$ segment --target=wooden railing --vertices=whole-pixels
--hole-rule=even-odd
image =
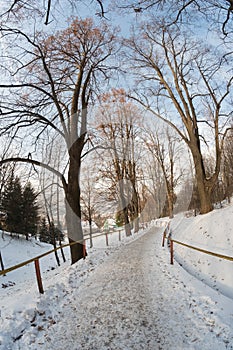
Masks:
[[[163,233],[162,243],[162,247],[164,247],[165,241],[167,238],[169,249],[170,247],[170,263],[173,264],[174,262],[174,243],[199,252],[213,256],[230,261],[233,261],[233,257],[231,256],[221,254],[211,251],[207,250],[179,241],[172,238],[170,228],[170,224],[168,223]]]

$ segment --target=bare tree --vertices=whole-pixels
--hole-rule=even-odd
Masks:
[[[0,88],[3,92],[1,100],[1,125],[0,136],[9,130],[14,133],[14,137],[22,135],[29,136],[29,141],[34,141],[34,150],[47,129],[51,135],[58,134],[67,150],[67,162],[64,170],[67,174],[67,180],[64,174],[40,159],[34,159],[33,156],[39,157],[38,152],[34,154],[30,152],[27,156],[5,159],[0,162],[2,164],[12,161],[30,163],[36,166],[41,166],[55,174],[61,181],[64,190],[66,202],[66,218],[68,234],[70,242],[79,241],[80,243],[71,246],[72,264],[84,256],[82,245],[83,236],[81,224],[80,189],[79,181],[82,152],[87,140],[87,124],[88,108],[95,91],[107,80],[110,67],[107,63],[110,56],[114,54],[115,36],[105,22],[97,27],[91,19],[80,20],[75,18],[68,28],[60,31],[55,35],[49,36],[43,33],[39,33],[35,36],[31,37],[17,29],[2,27],[0,32],[7,37],[9,45],[14,45],[14,55],[8,58],[12,64],[6,67],[8,83],[1,84]],[[5,100],[4,91],[10,91],[9,99]]]
[[[125,11],[129,11],[141,16],[145,13],[150,13],[160,20],[167,24],[173,24],[175,23],[187,25],[194,24],[204,19],[207,26],[211,25],[211,28],[215,30],[220,27],[225,37],[230,33],[232,34],[232,26],[233,0],[227,0],[223,2],[222,0],[208,0],[204,1],[200,0],[130,0],[126,1],[122,0],[112,0],[108,6],[104,1],[100,0],[89,1],[83,0],[66,0],[61,3],[57,0],[47,0],[42,2],[33,0],[23,1],[25,0],[12,0],[5,3],[0,14],[0,19],[5,20],[14,19],[21,20],[22,17],[27,18],[35,15],[35,13],[39,16],[44,19],[44,24],[47,25],[54,21],[57,21],[61,10],[56,12],[57,6],[66,9],[69,7],[73,14],[78,13],[80,9],[88,6],[97,11],[92,13],[102,18],[106,18],[106,13],[113,13],[117,9]]]
[[[162,215],[166,197],[166,190],[164,178],[161,168],[157,159],[154,157],[152,152],[148,151],[148,147],[146,145],[146,151],[143,156],[144,161],[142,171],[140,178],[140,221],[150,221],[157,218],[161,217]]]
[[[62,246],[63,235],[62,231],[62,227],[60,217],[60,211],[62,205],[60,199],[60,193],[62,190],[62,188],[58,181],[57,176],[53,173],[49,173],[43,168],[36,170],[37,172],[39,181],[40,193],[42,198],[41,203],[41,210],[47,219],[48,225],[48,233],[50,233],[50,243],[52,243],[55,249],[56,249],[58,240],[62,256],[64,263],[66,260],[65,255]],[[62,163],[62,159],[65,155],[65,151],[62,147],[62,145],[58,144],[57,139],[52,139],[50,145],[47,144],[48,140],[44,143],[42,151],[43,151],[43,159],[47,159],[47,160],[52,167],[57,169],[60,171]],[[57,261],[58,265],[60,265],[57,249],[55,251],[55,257]]]
[[[180,158],[181,152],[180,144],[177,139],[172,133],[173,130],[169,130],[167,126],[163,132],[163,130],[154,132],[147,130],[147,139],[144,141],[147,147],[153,158],[155,158],[161,168],[162,174],[165,184],[166,190],[167,208],[167,212],[170,218],[173,218],[174,206],[176,199],[175,189],[182,175],[182,170],[177,166],[177,162]]]
[[[193,41],[178,29],[161,27],[154,23],[143,26],[141,37],[139,34],[127,42],[127,46],[132,50],[131,59],[137,71],[137,86],[132,97],[156,116],[175,129],[179,136],[185,141],[191,152],[193,159],[197,184],[201,205],[201,213],[206,213],[212,210],[211,193],[218,178],[220,168],[224,137],[229,129],[227,126],[231,115],[231,86],[233,78],[232,73],[225,64],[220,52],[211,53],[207,47],[201,47],[200,42]],[[213,174],[207,178],[203,157],[203,150],[212,134],[211,146],[215,148],[215,165]]]
[[[8,19],[11,17],[21,18],[23,12],[25,17],[25,13],[34,15],[36,12],[40,17],[44,18],[44,24],[47,25],[52,21],[56,19],[58,15],[56,12],[56,7],[61,5],[58,0],[47,0],[42,2],[33,0],[12,0],[4,4],[2,12],[0,14],[0,18],[4,19]],[[94,4],[97,10],[96,15],[101,17],[105,17],[105,11],[103,3],[101,0],[94,0]],[[67,0],[65,6],[69,6],[73,9],[74,13],[76,9],[80,7],[82,4],[86,4],[84,0]]]
[[[85,166],[83,167],[82,176],[81,206],[82,210],[82,215],[83,219],[87,221],[89,225],[90,243],[90,247],[93,248],[93,224],[98,216],[99,198],[99,185],[97,179],[97,168],[96,163],[93,157],[90,159],[86,160]]]
[[[165,23],[170,25],[176,23],[180,24],[184,23],[185,26],[196,23],[202,19],[204,19],[206,25],[211,25],[213,29],[216,29],[219,25],[222,32],[225,36],[232,32],[233,0],[228,0],[224,1],[218,0],[204,0],[206,1],[198,0],[130,0],[126,2],[117,0],[118,1],[114,1],[115,6],[120,9],[126,11],[132,11],[136,14],[142,16],[143,13],[151,13],[159,20],[161,20]]]
[[[120,202],[120,210],[119,215],[122,216],[127,235],[131,235],[130,225],[130,221],[135,224],[134,230],[138,232],[139,226],[138,220],[139,214],[139,198],[137,188],[137,157],[136,142],[137,126],[140,122],[140,114],[138,109],[130,102],[126,100],[125,93],[123,89],[113,89],[111,93],[104,95],[99,114],[101,120],[100,123],[97,127],[101,135],[103,144],[106,145],[109,163],[105,172],[101,171],[107,179],[112,180],[112,189],[116,190],[118,187],[118,194]]]
[[[231,129],[231,131],[227,136],[224,143],[223,159],[222,166],[222,172],[221,170],[224,190],[225,198],[227,198],[230,204],[230,200],[233,193],[233,151],[232,153],[233,147],[233,129]]]

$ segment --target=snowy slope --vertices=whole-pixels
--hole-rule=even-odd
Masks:
[[[233,204],[220,209],[216,209],[212,212],[205,215],[200,215],[196,217],[185,218],[182,214],[175,217],[171,225],[173,238],[180,241],[191,245],[197,247],[220,254],[233,257]],[[189,272],[220,292],[233,299],[233,262],[192,250],[175,244],[175,259]]]
[[[117,235],[109,238],[110,247],[106,248],[104,238],[100,238],[94,249],[88,249],[88,257],[74,266],[69,266],[69,261],[57,269],[53,255],[41,260],[41,266],[45,295],[38,294],[33,266],[20,269],[0,278],[0,286],[9,282],[15,283],[13,287],[0,288],[0,350],[37,349],[53,349],[60,350],[64,348],[77,349],[111,349],[147,349],[151,350],[162,349],[204,349],[233,349],[233,301],[219,292],[220,288],[224,294],[233,297],[232,291],[233,287],[232,274],[233,262],[221,261],[217,258],[209,256],[175,245],[175,262],[172,267],[169,263],[169,250],[161,247],[163,227],[157,222],[157,230],[152,227],[118,243]],[[233,256],[232,247],[233,235],[232,230],[233,206],[227,206],[206,215],[187,218],[182,215],[176,216],[171,223],[172,232],[175,239],[210,250]],[[6,267],[51,249],[47,244],[39,246],[38,242],[10,241],[6,236],[4,241],[0,240],[0,246]],[[119,271],[123,273],[125,286],[121,292],[121,302],[114,301],[115,315],[108,315],[109,309],[105,310],[99,300],[92,297],[98,289],[100,300],[104,299],[108,306],[111,299],[118,274],[111,274],[111,266],[116,267],[118,260],[120,264]],[[141,313],[129,314],[131,319],[119,322],[119,315],[128,310],[129,294],[136,304],[141,303]],[[70,334],[68,330],[73,328],[75,321],[77,336],[82,337],[85,328],[91,333],[91,338],[86,334],[84,345],[70,345]],[[109,270],[108,283],[98,287],[101,276]],[[123,252],[132,262],[132,266],[121,261]],[[144,287],[149,294],[150,304],[143,300]],[[96,318],[100,323],[111,322],[104,329],[96,326]],[[156,337],[155,328],[160,330],[160,343]],[[144,238],[139,255],[135,250]],[[115,335],[117,327],[122,332],[122,340],[119,334]],[[141,298],[132,294],[142,290]],[[214,289],[202,283],[199,279],[212,285]],[[103,339],[107,339],[108,346],[103,345]],[[142,317],[141,324],[137,323],[137,318]],[[126,344],[123,338],[127,338],[127,333],[129,338]],[[193,278],[188,271],[200,279]],[[130,325],[131,321],[135,324],[135,329]],[[136,277],[140,269],[142,275]],[[145,339],[149,341],[145,347]],[[134,334],[132,340],[129,334]],[[80,328],[80,335],[76,328]],[[109,338],[114,339],[109,343]],[[153,344],[157,341],[157,347]]]

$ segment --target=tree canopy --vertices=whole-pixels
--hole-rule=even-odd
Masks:
[[[38,1],[8,0],[0,11],[1,52],[0,115],[0,138],[7,141],[7,149],[1,154],[0,167],[5,168],[8,163],[25,163],[30,165],[30,171],[38,175],[38,166],[52,173],[50,184],[62,187],[64,193],[67,231],[70,242],[79,242],[71,248],[72,264],[84,257],[82,224],[81,191],[82,187],[81,166],[85,169],[92,166],[89,154],[91,150],[99,163],[107,161],[98,151],[108,148],[108,156],[112,156],[104,175],[108,193],[112,190],[110,183],[116,174],[117,181],[130,180],[133,187],[132,202],[126,204],[124,186],[119,186],[124,222],[128,227],[128,235],[134,220],[138,220],[142,208],[146,206],[149,183],[153,178],[153,200],[162,196],[154,194],[166,182],[169,211],[171,216],[178,196],[174,191],[177,165],[170,161],[170,173],[164,168],[159,156],[158,147],[163,144],[157,140],[162,134],[164,149],[169,145],[169,135],[158,131],[158,137],[152,134],[153,148],[144,147],[140,132],[134,132],[138,119],[148,117],[157,130],[167,125],[175,130],[177,142],[186,144],[190,162],[190,179],[184,182],[193,185],[197,199],[191,202],[200,204],[201,214],[213,209],[213,193],[217,186],[228,198],[231,185],[231,158],[228,152],[232,127],[232,84],[233,78],[232,63],[232,1],[168,0],[125,0],[106,2],[101,0],[91,1],[56,0]],[[154,168],[149,164],[151,148],[158,157],[153,160]],[[143,165],[137,166],[139,158]],[[163,174],[164,180],[158,179]]]

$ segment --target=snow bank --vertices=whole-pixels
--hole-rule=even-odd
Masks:
[[[220,254],[233,257],[233,205],[228,205],[221,209],[217,209],[207,214],[188,218],[181,214],[177,215],[171,222],[172,237],[177,240],[199,248],[214,252]],[[232,271],[233,267],[233,261],[229,261],[190,249],[174,243],[174,255],[177,262],[190,273],[225,295],[233,299],[233,275]]]

